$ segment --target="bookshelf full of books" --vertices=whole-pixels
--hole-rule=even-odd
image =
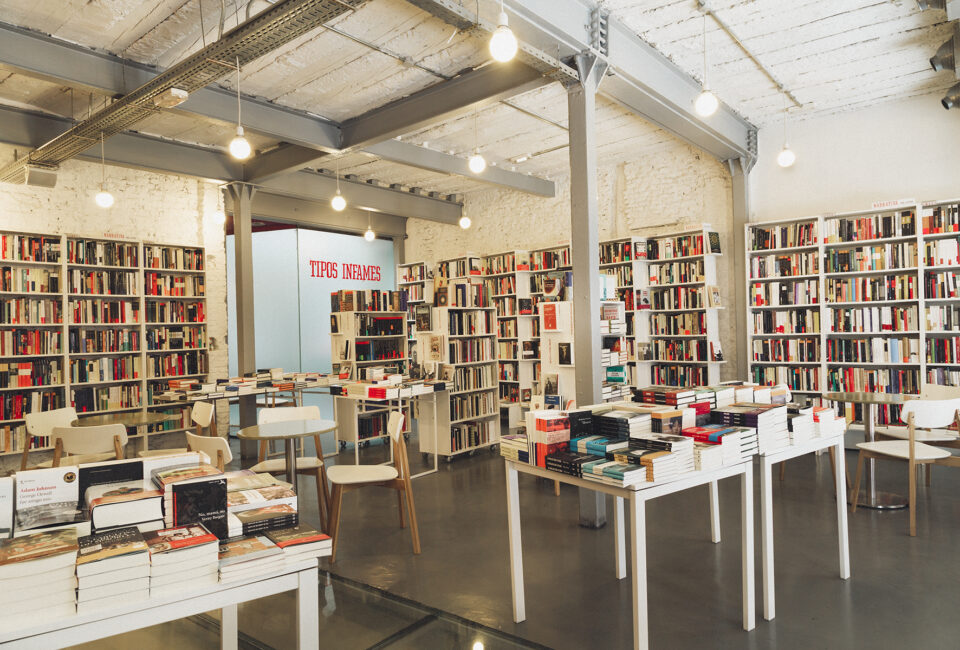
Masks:
[[[695,229],[647,237],[647,287],[650,309],[643,311],[649,317],[650,347],[637,350],[637,357],[650,359],[650,377],[638,377],[637,384],[688,386],[714,385],[719,382],[719,366],[725,362],[720,342],[720,328],[719,311],[723,309],[717,282],[716,259],[721,255],[719,237],[706,223]],[[641,287],[641,305],[644,300]]]
[[[863,211],[748,225],[746,235],[749,298],[748,343],[751,379],[761,383],[786,383],[796,393],[815,395],[833,391],[859,391],[918,394],[925,383],[960,385],[960,365],[958,361],[960,278],[960,216],[956,200],[923,203],[903,201]],[[883,407],[878,412],[879,423],[895,422],[899,416],[897,407]],[[861,420],[860,409],[856,408],[852,419]]]
[[[27,449],[46,449],[47,441],[25,435],[24,417],[27,413],[73,406],[79,414],[101,414],[151,409],[149,396],[170,377],[203,376],[207,371],[203,249],[40,233],[0,232],[0,383],[0,454],[15,454]],[[150,434],[185,429],[189,414],[176,410],[182,418],[150,427],[132,438],[144,449]]]
[[[645,238],[627,237],[600,242],[600,274],[608,276],[610,288],[605,298],[623,302],[626,329],[625,340],[627,362],[624,367],[627,384],[638,385],[638,378],[642,378],[644,385],[649,382],[651,369],[651,341],[650,319],[646,312],[650,308],[648,271],[646,262],[647,256],[647,243]]]
[[[530,346],[534,353],[532,368],[532,394],[545,395],[542,356],[543,358],[543,347],[540,311],[540,306],[545,300],[545,286],[548,293],[553,293],[558,286],[562,292],[562,284],[557,281],[571,275],[572,267],[571,247],[567,242],[530,251],[530,295],[534,318],[532,320],[533,333]],[[551,299],[556,300],[555,295]]]
[[[489,286],[482,278],[482,258],[472,256],[439,263],[435,280],[435,295],[430,317],[432,331],[428,333],[418,332],[419,344],[427,348],[427,353],[422,359],[447,387],[449,398],[437,403],[435,423],[433,409],[423,409],[420,414],[422,431],[448,431],[448,436],[439,436],[436,449],[431,436],[421,436],[420,451],[450,458],[498,444],[500,435],[500,399],[497,329],[498,325],[497,311],[492,302]]]
[[[426,284],[429,278],[428,268],[425,262],[398,264],[396,273],[398,290],[407,292],[407,316],[408,344],[408,356],[412,358],[416,344],[415,331],[416,333],[414,311],[416,305],[424,303],[426,298]]]

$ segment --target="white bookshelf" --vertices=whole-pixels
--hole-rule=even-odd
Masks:
[[[416,305],[424,303],[426,299],[427,283],[430,279],[428,265],[424,262],[398,264],[396,274],[398,290],[407,291],[407,306],[408,356],[412,358],[416,346],[414,310]]]
[[[651,382],[650,374],[652,359],[638,359],[637,351],[651,340],[649,310],[649,303],[645,306],[641,304],[642,299],[649,299],[648,272],[646,262],[646,238],[638,237],[624,237],[600,242],[600,274],[613,276],[614,293],[611,297],[624,303],[624,315],[626,326],[626,347],[628,355],[627,372],[627,382],[631,385],[645,385]]]
[[[533,394],[543,395],[543,387],[542,383],[543,373],[544,341],[542,337],[542,320],[540,316],[540,306],[543,301],[543,293],[542,289],[544,277],[552,273],[561,273],[572,270],[572,262],[570,244],[565,242],[550,246],[530,251],[530,294],[534,307],[535,325],[538,330],[533,333],[531,340],[536,342],[540,356],[535,359],[532,370],[532,390]]]

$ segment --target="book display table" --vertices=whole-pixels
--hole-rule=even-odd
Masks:
[[[96,640],[217,609],[221,609],[221,649],[236,650],[238,624],[237,605],[246,602],[292,590],[297,590],[297,650],[317,649],[319,645],[318,620],[318,571],[316,558],[289,564],[281,570],[230,583],[213,585],[173,596],[147,599],[100,611],[54,619],[40,624],[18,627],[5,621],[0,624],[0,648],[49,648],[69,646]]]
[[[834,448],[836,461],[834,466],[838,531],[839,565],[840,578],[845,580],[850,578],[850,565],[846,501],[846,476],[844,452],[844,435],[817,438],[767,454],[760,453],[761,513],[761,565],[763,592],[763,610],[765,620],[772,620],[775,616],[774,546],[773,537],[772,465],[794,458],[826,449]]]
[[[688,489],[711,484],[726,478],[741,476],[741,490],[742,623],[745,630],[752,630],[755,626],[753,476],[752,459],[737,464],[725,466],[712,471],[687,473],[672,481],[661,483],[643,483],[629,487],[619,487],[573,476],[522,463],[505,460],[506,470],[508,525],[514,621],[518,623],[526,620],[525,609],[518,480],[518,473],[528,474],[611,495],[616,498],[615,507],[616,572],[619,580],[626,577],[624,502],[629,502],[630,522],[632,528],[630,557],[632,572],[634,649],[648,649],[648,631],[645,505],[649,500]],[[711,509],[716,513],[715,489],[711,488]],[[714,527],[711,539],[718,541],[720,532]]]

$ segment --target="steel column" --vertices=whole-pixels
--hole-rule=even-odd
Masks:
[[[599,212],[597,188],[597,155],[595,125],[596,92],[606,70],[606,63],[592,54],[579,54],[575,58],[581,81],[568,87],[569,148],[571,179],[571,251],[573,274],[573,303],[575,338],[574,344],[576,399],[578,405],[598,404],[601,400],[601,381],[599,323],[600,307],[599,284]],[[580,489],[580,525],[597,528],[606,524],[605,496],[599,492]]]
[[[252,185],[244,183],[233,183],[226,186],[224,190],[226,196],[232,204],[235,256],[235,294],[237,333],[237,341],[229,342],[237,349],[238,371],[240,375],[256,371],[256,354],[252,243],[252,220],[251,205],[256,188]],[[250,395],[239,397],[240,427],[256,425],[256,396]],[[241,440],[241,458],[254,458],[257,452],[256,445],[253,441]]]
[[[732,238],[734,247],[733,256],[733,278],[745,278],[747,272],[745,258],[745,243],[744,230],[749,219],[749,170],[743,158],[728,161],[732,179],[732,196],[733,218]],[[749,352],[747,346],[747,294],[744,282],[732,282],[735,289],[735,323],[737,335],[736,378],[743,379],[747,377],[748,369],[747,361]]]

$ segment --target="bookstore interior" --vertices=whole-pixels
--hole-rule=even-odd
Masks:
[[[960,433],[960,109],[960,0],[828,3],[535,0],[181,0],[164,2],[0,0],[0,647],[5,648],[523,648],[956,647],[960,620],[951,613],[960,578],[951,559],[960,530],[960,470]]]

